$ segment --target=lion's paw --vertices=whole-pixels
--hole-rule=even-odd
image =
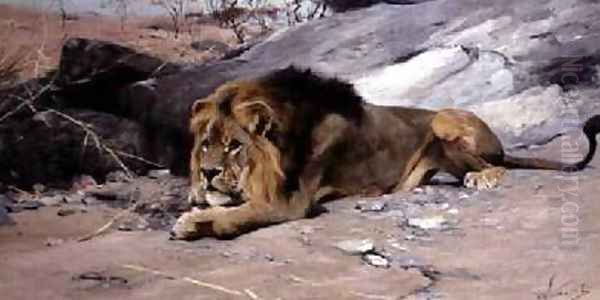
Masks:
[[[214,236],[215,234],[213,227],[213,221],[211,214],[206,210],[202,210],[194,207],[191,211],[182,214],[177,220],[171,231],[171,235],[172,239],[187,240],[210,236]]]
[[[501,180],[506,172],[506,169],[502,167],[494,167],[486,169],[479,172],[471,172],[467,173],[464,179],[464,183],[465,187],[470,188],[474,188],[480,190],[489,190],[498,187],[500,184]]]

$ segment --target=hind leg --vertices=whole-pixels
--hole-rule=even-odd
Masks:
[[[503,161],[503,150],[500,141],[487,125],[474,114],[466,111],[451,109],[439,111],[432,122],[432,128],[435,136],[441,140],[444,154],[443,170],[452,174],[463,181],[466,187],[481,189],[490,189],[499,185],[506,169],[498,165]]]
[[[438,157],[443,155],[440,143],[434,139],[429,140],[421,150],[416,153],[408,164],[409,166],[406,173],[402,178],[399,183],[394,189],[395,192],[400,191],[409,191],[416,187],[424,184],[427,182],[439,171],[440,167]]]

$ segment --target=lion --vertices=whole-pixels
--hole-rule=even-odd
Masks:
[[[230,238],[260,227],[306,217],[318,202],[354,195],[374,196],[397,191],[408,191],[426,183],[440,170],[459,178],[469,188],[490,189],[498,186],[507,169],[518,168],[561,170],[571,172],[583,169],[593,158],[597,144],[595,137],[600,131],[600,115],[594,116],[585,123],[583,131],[589,141],[589,153],[579,162],[572,164],[535,158],[522,158],[506,155],[499,139],[486,124],[472,112],[456,109],[431,110],[402,107],[385,107],[368,104],[356,93],[352,85],[335,78],[329,78],[291,66],[254,79],[232,81],[221,86],[206,98],[198,100],[192,106],[190,128],[195,139],[190,161],[191,177],[190,201],[195,205],[208,204],[206,209],[195,208],[179,217],[171,232],[174,239],[193,239],[204,237]]]

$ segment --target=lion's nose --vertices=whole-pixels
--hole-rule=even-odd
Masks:
[[[220,174],[221,172],[220,170],[216,169],[202,169],[201,171],[204,176],[207,180],[209,182],[211,182],[213,178]]]

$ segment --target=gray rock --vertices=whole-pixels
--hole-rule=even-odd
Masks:
[[[58,216],[64,217],[72,215],[76,213],[77,212],[76,209],[72,208],[60,208],[57,213]]]
[[[424,230],[437,230],[442,229],[446,226],[448,222],[446,218],[440,215],[438,216],[429,217],[421,218],[408,218],[408,225],[412,227],[418,228]]]
[[[367,264],[380,268],[388,268],[390,267],[390,263],[388,259],[378,254],[366,253],[368,254],[363,255],[362,258]]]
[[[356,206],[357,207],[354,207],[362,212],[380,212],[384,211],[387,207],[387,203],[384,201],[378,201],[373,200],[369,201],[359,201]]]
[[[373,241],[368,239],[363,240],[347,240],[339,242],[335,245],[335,247],[347,254],[352,255],[361,255],[375,250]]]
[[[30,210],[35,210],[39,208],[44,206],[44,204],[34,200],[28,200],[20,202],[13,207],[15,207],[19,209]]]

